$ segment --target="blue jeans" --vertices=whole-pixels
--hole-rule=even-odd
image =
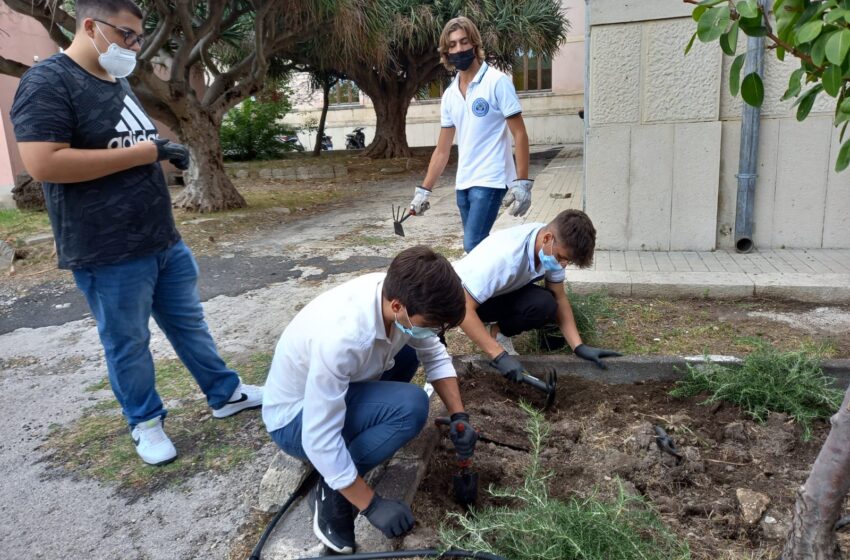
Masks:
[[[419,364],[415,351],[409,346],[404,346],[395,357],[395,365],[384,373],[379,381],[351,383],[345,398],[346,406],[346,417],[342,432],[347,448],[361,476],[391,457],[399,449],[419,434],[427,419],[429,407],[428,397],[421,387],[409,384]],[[309,461],[302,447],[302,413],[300,412],[290,423],[270,434],[272,438],[285,453],[302,460]]]
[[[496,219],[503,199],[507,192],[507,188],[472,187],[456,191],[456,197],[461,216],[464,232],[464,249],[468,254],[484,239],[488,236],[491,228]]]
[[[178,356],[193,376],[213,409],[224,406],[240,382],[237,373],[227,367],[219,355],[204,318],[197,285],[198,267],[189,248],[181,241],[169,249],[153,255],[115,264],[74,269],[73,274],[77,285],[85,296],[97,324],[98,332],[104,348],[111,387],[131,427],[150,419],[167,414],[163,404],[155,389],[155,375],[153,359],[149,349],[150,335],[148,325],[151,314],[172,345]]]

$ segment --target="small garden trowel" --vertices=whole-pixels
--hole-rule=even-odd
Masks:
[[[473,460],[471,457],[467,459],[457,459],[458,472],[453,475],[453,487],[455,499],[461,506],[468,507],[474,505],[477,499],[478,493],[478,473],[472,471]],[[450,419],[446,417],[438,417],[434,422],[438,425],[450,425]],[[457,430],[462,432],[465,428],[464,424],[459,424]]]

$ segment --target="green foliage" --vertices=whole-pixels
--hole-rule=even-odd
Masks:
[[[838,409],[842,402],[843,392],[835,388],[831,379],[823,374],[818,354],[807,350],[791,352],[781,352],[766,343],[760,343],[752,353],[746,357],[741,367],[730,367],[713,363],[687,367],[684,379],[678,382],[671,395],[679,397],[693,396],[702,393],[710,393],[705,403],[724,401],[739,405],[756,421],[764,422],[770,412],[786,413],[801,425],[803,440],[810,440],[812,433],[812,422],[817,419],[826,419]]]
[[[577,328],[583,342],[592,345],[599,341],[599,331],[598,324],[601,318],[610,318],[614,316],[610,297],[603,291],[594,292],[589,294],[577,294],[567,285],[567,292],[568,298],[571,305]],[[563,340],[563,336],[558,326],[543,327],[538,334],[538,342],[543,335],[551,340]],[[545,345],[539,343],[536,351],[546,351]],[[567,353],[571,352],[569,345],[563,345],[563,351]]]
[[[272,159],[279,158],[288,146],[279,140],[280,136],[290,132],[279,122],[290,109],[289,101],[284,97],[279,99],[259,100],[249,98],[229,111],[224,117],[220,131],[220,135],[223,152],[226,158],[238,161]]]
[[[489,492],[495,497],[512,503],[513,508],[489,506],[466,514],[450,513],[450,517],[459,527],[441,527],[441,538],[445,546],[490,553],[506,557],[527,560],[674,560],[691,558],[687,544],[680,542],[665,528],[656,514],[640,497],[626,495],[621,484],[614,500],[603,500],[595,494],[587,498],[575,497],[566,502],[549,498],[546,480],[552,475],[543,471],[539,455],[550,430],[541,413],[522,402],[521,407],[529,416],[527,431],[532,448],[523,486],[519,488],[501,489],[490,487]]]
[[[694,9],[691,17],[698,23],[695,37],[706,43],[718,41],[726,56],[735,56],[738,30],[749,36],[767,36],[780,60],[790,53],[800,61],[800,66],[793,74],[782,100],[797,98],[797,119],[802,121],[808,116],[820,92],[837,99],[833,126],[845,126],[850,120],[850,105],[844,103],[850,96],[850,3],[845,0],[776,0],[773,4],[773,18],[769,17],[755,0],[742,0],[735,3],[724,0],[701,1]],[[741,79],[740,74],[744,61],[743,55],[735,58],[730,75],[730,92],[735,96],[739,92],[746,103],[758,107],[763,103],[764,91],[762,80],[754,72]],[[850,163],[850,140],[844,141],[844,127],[840,136],[842,144],[836,164],[836,172],[845,169]],[[692,49],[693,36],[685,49],[686,54]],[[813,86],[800,95],[804,85]]]

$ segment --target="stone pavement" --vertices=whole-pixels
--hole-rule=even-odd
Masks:
[[[764,249],[745,254],[722,250],[701,252],[625,251],[596,250],[593,266],[585,270],[569,269],[567,277],[571,287],[578,292],[589,292],[602,289],[613,295],[652,297],[658,296],[727,298],[774,297],[820,303],[850,303],[850,249]],[[493,230],[501,229],[525,222],[548,222],[561,211],[570,208],[582,209],[582,158],[580,145],[567,145],[536,178],[531,209],[522,220],[503,213],[497,220]]]

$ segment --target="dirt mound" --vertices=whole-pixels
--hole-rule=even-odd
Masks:
[[[782,415],[774,415],[763,425],[751,421],[736,406],[700,405],[702,398],[676,399],[669,396],[670,383],[609,385],[566,376],[558,380],[559,397],[555,408],[544,415],[552,427],[547,445],[541,454],[545,467],[554,472],[549,481],[550,495],[564,498],[575,495],[586,496],[596,489],[604,495],[617,492],[617,478],[622,481],[627,492],[641,495],[654,505],[670,529],[689,542],[694,558],[716,558],[716,551],[763,551],[780,549],[790,520],[796,488],[803,482],[828,430],[827,422],[816,423],[813,441],[801,442],[799,427]],[[475,469],[480,475],[480,505],[497,503],[486,492],[487,485],[514,486],[521,485],[529,454],[519,449],[530,446],[524,432],[527,417],[517,405],[519,397],[542,406],[542,395],[487,373],[474,372],[462,379],[462,393],[473,422],[493,443],[480,443],[475,456]],[[450,496],[454,457],[451,444],[446,436],[438,446],[414,504],[418,521],[426,528],[438,527],[446,510],[461,511]],[[741,495],[765,495],[770,503],[748,523],[741,514],[748,506],[738,499],[739,489]],[[682,460],[660,450],[656,444],[654,426],[661,426],[674,440]]]

